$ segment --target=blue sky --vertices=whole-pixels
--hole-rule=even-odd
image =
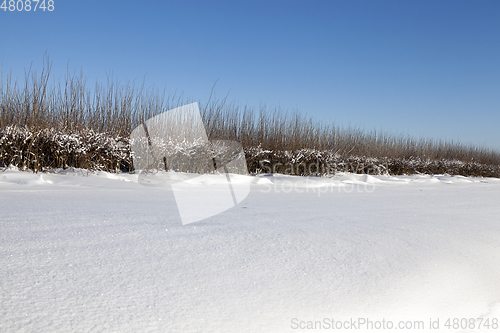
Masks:
[[[90,81],[104,81],[109,73],[122,82],[136,81],[139,86],[145,76],[147,85],[183,94],[188,99],[206,101],[215,82],[217,97],[224,97],[229,91],[229,100],[256,107],[262,103],[296,110],[322,121],[415,136],[449,139],[500,149],[500,1],[254,1],[93,1],[55,0],[55,10],[51,12],[0,12],[0,59],[5,73],[10,69],[21,78],[32,62],[34,69],[41,69],[44,51],[48,53],[53,64],[53,77],[62,77],[67,67],[78,72],[81,68]]]

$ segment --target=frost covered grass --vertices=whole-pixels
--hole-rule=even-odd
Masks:
[[[130,153],[128,143],[128,139],[108,136],[102,133],[98,133],[92,130],[83,130],[69,134],[53,128],[47,128],[35,130],[31,130],[26,127],[8,126],[0,131],[0,161],[4,165],[11,165],[19,167],[23,170],[44,171],[51,169],[73,167],[91,170],[100,170],[115,171],[130,168]]]
[[[81,74],[77,75],[67,74],[62,83],[50,82],[51,63],[46,56],[44,67],[40,75],[30,70],[26,73],[23,84],[13,79],[11,74],[1,77],[0,90],[0,166],[14,165],[20,168],[38,171],[54,168],[74,167],[110,171],[133,171],[128,138],[132,130],[147,119],[188,102],[180,96],[166,94],[154,89],[137,88],[129,84],[121,84],[109,77],[105,85],[96,82],[94,89],[88,89],[86,78]],[[500,177],[500,153],[487,148],[450,141],[414,138],[352,128],[343,128],[330,124],[323,124],[297,112],[263,106],[258,109],[226,102],[226,98],[219,100],[211,96],[208,102],[200,104],[204,123],[210,140],[219,139],[239,141],[244,146],[250,173],[265,172],[267,167],[278,172],[299,175],[330,174],[347,169],[352,172],[382,174],[442,173],[479,176]],[[186,154],[192,153],[188,148]]]
[[[0,130],[0,167],[12,165],[24,170],[43,171],[54,169],[71,167],[112,172],[134,170],[130,147],[129,137],[112,137],[89,129],[70,134],[51,128],[31,130],[26,127],[9,126]],[[463,161],[456,159],[423,159],[419,157],[377,157],[357,156],[347,154],[343,155],[330,150],[302,149],[292,151],[268,150],[258,147],[244,147],[248,170],[252,174],[269,173],[308,176],[327,176],[342,172],[377,175],[426,174],[443,174],[469,176],[492,177],[500,178],[500,164],[485,164],[474,161]],[[175,147],[179,154],[188,157],[199,153],[200,147],[196,145]],[[221,157],[217,150],[212,149],[213,158]]]
[[[492,177],[500,178],[500,165],[483,164],[472,161],[467,162],[456,159],[423,159],[415,156],[405,157],[374,157],[347,155],[340,155],[331,151],[322,151],[310,149],[303,149],[291,152],[287,151],[274,151],[257,148],[246,149],[247,164],[252,173],[274,173],[305,176],[315,176],[334,175],[340,172],[346,172],[358,174],[380,175],[443,174],[469,176]]]

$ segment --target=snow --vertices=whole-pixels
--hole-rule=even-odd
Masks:
[[[222,213],[192,224],[182,225],[174,194],[170,187],[143,187],[134,174],[113,174],[72,169],[40,174],[21,172],[12,168],[0,174],[0,332],[283,332],[316,331],[312,329],[294,329],[330,319],[344,321],[360,318],[397,322],[401,320],[422,321],[429,332],[429,320],[440,320],[440,328],[431,332],[468,332],[444,327],[447,318],[500,318],[500,179],[438,175],[398,176],[380,176],[341,174],[329,178],[270,175],[233,177],[233,186],[250,183],[250,193],[240,204]],[[224,179],[215,175],[191,179],[201,185],[222,183]]]

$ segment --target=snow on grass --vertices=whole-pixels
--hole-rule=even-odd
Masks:
[[[251,188],[249,196],[236,207],[197,223],[182,226],[172,191],[167,187],[142,187],[134,174],[114,174],[73,169],[51,173],[34,174],[10,169],[0,174],[0,331],[5,332],[283,332],[312,331],[294,328],[327,319],[346,320],[362,318],[391,321],[396,325],[400,320],[423,321],[428,332],[430,319],[440,319],[440,328],[432,332],[459,332],[444,326],[447,318],[500,318],[500,230],[500,179],[438,175],[402,176],[380,176],[340,174],[328,178],[263,175],[249,177]],[[217,176],[206,175],[200,182],[217,183]]]

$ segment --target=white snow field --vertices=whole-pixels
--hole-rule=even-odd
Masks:
[[[35,174],[10,169],[0,173],[0,332],[287,332],[340,331],[498,332],[500,316],[500,179],[470,178],[455,176],[374,176],[343,174],[330,178],[303,178],[287,176],[240,176],[241,182],[251,181],[250,195],[238,205],[220,214],[195,223],[182,225],[172,190],[167,187],[147,187],[137,183],[137,175],[69,170],[55,173]],[[217,176],[207,176],[198,184],[203,191],[202,183],[217,184]]]

